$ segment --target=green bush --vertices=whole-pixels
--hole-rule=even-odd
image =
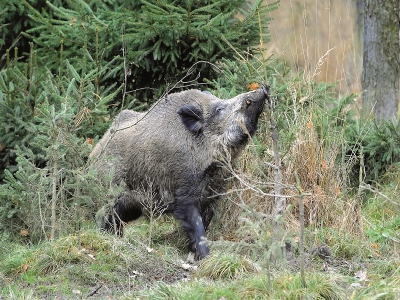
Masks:
[[[116,2],[112,5],[106,2],[95,1],[88,4],[82,0],[72,0],[67,7],[56,6],[47,2],[53,14],[43,14],[36,9],[30,7],[30,16],[39,25],[30,29],[23,35],[30,37],[36,44],[42,46],[38,50],[38,58],[56,73],[61,73],[60,56],[68,58],[78,71],[87,65],[78,65],[75,59],[82,56],[82,49],[90,54],[90,58],[98,70],[107,67],[114,72],[108,76],[99,76],[98,81],[106,85],[117,82],[125,82],[125,90],[130,93],[121,96],[119,101],[126,101],[124,105],[137,97],[144,100],[144,104],[149,104],[163,92],[176,86],[177,81],[179,87],[185,86],[218,76],[213,65],[218,63],[222,58],[233,59],[237,51],[255,53],[261,36],[267,43],[269,19],[264,17],[260,23],[259,14],[265,16],[268,11],[276,7],[276,3],[266,6],[259,0],[253,5],[247,0],[185,1],[155,0],[131,2],[123,1]]]
[[[22,239],[38,240],[47,238],[68,230],[78,228],[85,214],[79,211],[94,208],[96,199],[102,199],[112,190],[102,190],[94,173],[87,168],[86,159],[91,150],[91,139],[104,129],[107,121],[107,105],[119,90],[109,93],[108,89],[102,89],[97,92],[93,83],[94,72],[80,76],[67,60],[65,63],[69,70],[68,75],[60,78],[55,77],[49,71],[41,70],[34,65],[32,75],[27,78],[19,71],[18,64],[0,72],[0,82],[5,92],[0,94],[0,107],[5,113],[0,115],[0,120],[5,126],[0,129],[0,142],[4,148],[3,162],[4,174],[3,182],[0,186],[0,234],[9,234]],[[34,88],[28,88],[32,84]]]
[[[352,166],[350,174],[350,179],[353,184],[358,184],[359,180],[360,164],[364,164],[361,169],[365,172],[361,175],[363,181],[367,183],[377,182],[391,167],[400,162],[400,124],[399,120],[390,120],[378,122],[374,120],[369,121],[356,121],[347,128],[345,134],[345,138],[347,145],[348,164]]]

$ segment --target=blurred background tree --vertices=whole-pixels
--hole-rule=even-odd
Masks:
[[[362,86],[363,92],[362,115],[365,117],[374,117],[379,121],[398,117],[399,100],[400,72],[400,1],[396,0],[388,0],[379,2],[371,0],[364,0],[364,35],[363,58]]]

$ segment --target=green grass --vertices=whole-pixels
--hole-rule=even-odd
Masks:
[[[249,259],[243,256],[237,255],[233,253],[218,253],[218,252],[210,255],[203,260],[196,273],[196,277],[203,277],[215,280],[224,279],[230,279],[237,278],[250,273],[261,273],[261,267],[260,267]]]
[[[89,221],[81,231],[34,245],[0,242],[0,299],[41,299],[45,298],[84,299],[93,294],[93,299],[261,299],[366,299],[400,299],[400,256],[398,238],[400,226],[396,206],[369,192],[362,206],[362,231],[351,231],[337,226],[325,227],[307,227],[305,233],[305,287],[300,278],[298,244],[294,244],[294,257],[288,261],[271,261],[267,270],[267,252],[274,247],[269,231],[262,231],[263,237],[253,234],[247,243],[240,238],[252,230],[243,230],[235,236],[241,247],[235,247],[235,238],[228,241],[219,240],[210,246],[211,254],[199,263],[197,269],[187,270],[181,267],[187,256],[187,239],[178,228],[178,224],[168,215],[151,224],[142,218],[126,226],[124,238],[119,238],[101,232]],[[312,254],[314,248],[324,244],[332,251],[332,256],[327,260]],[[386,185],[380,189],[396,200],[397,188],[391,195],[391,181]],[[257,222],[246,222],[251,226],[261,231]],[[296,238],[296,228],[288,228]]]
[[[339,277],[325,274],[314,273],[308,279],[308,283],[307,287],[302,287],[300,277],[295,274],[290,274],[278,275],[273,281],[270,288],[267,276],[262,274],[257,275],[253,275],[236,280],[199,280],[184,284],[180,283],[172,286],[161,284],[156,285],[154,288],[143,293],[144,296],[154,299],[257,299],[331,299],[336,300],[344,299],[344,290],[340,285],[343,280]]]
[[[147,238],[144,234],[143,226],[128,226],[125,238],[120,239],[108,234],[103,234],[97,229],[90,229],[84,230],[78,234],[74,234],[59,238],[51,242],[47,241],[35,246],[23,246],[17,244],[5,247],[0,262],[0,295],[7,295],[10,291],[20,298],[21,287],[25,287],[27,294],[36,296],[40,298],[49,295],[55,295],[69,297],[76,296],[72,291],[79,290],[82,295],[86,295],[97,285],[101,284],[112,289],[112,294],[121,295],[130,284],[136,273],[142,274],[135,279],[135,289],[139,289],[154,281],[156,276],[160,276],[164,281],[169,281],[167,277],[178,269],[177,265],[171,265],[164,257],[163,250],[173,248],[163,245],[150,253],[145,243]],[[174,255],[178,255],[176,249]]]
[[[180,241],[172,242],[174,224],[169,224],[168,219],[165,223],[161,221],[154,224],[153,230],[152,249],[148,248],[148,222],[141,220],[128,226],[124,238],[117,238],[111,235],[101,233],[96,229],[84,229],[78,234],[73,234],[33,246],[25,246],[18,244],[1,244],[0,279],[0,297],[10,299],[74,298],[78,299],[85,298],[97,288],[101,288],[93,295],[97,299],[109,298],[122,299],[214,299],[399,299],[400,291],[400,262],[397,249],[398,245],[387,245],[391,250],[391,255],[383,256],[374,252],[375,248],[362,249],[371,243],[368,235],[362,236],[344,232],[333,228],[307,232],[306,248],[311,249],[316,240],[316,236],[330,247],[334,256],[329,263],[306,252],[306,267],[305,276],[306,286],[302,286],[298,268],[282,262],[270,264],[269,282],[264,255],[251,259],[239,253],[221,251],[220,247],[214,248],[211,244],[211,254],[199,264],[198,269],[194,271],[184,270],[181,265],[187,254]]]

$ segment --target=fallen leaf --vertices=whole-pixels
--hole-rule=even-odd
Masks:
[[[303,96],[305,97],[300,98],[299,103],[302,104],[308,99],[308,96]]]
[[[20,234],[19,232],[20,236],[21,236],[25,237],[29,235],[29,234],[28,230],[25,230],[24,229],[20,230]]]
[[[29,267],[29,264],[24,264],[22,268],[23,271],[27,271]]]
[[[134,278],[138,276],[143,276],[144,274],[134,270],[133,272],[132,270],[132,275],[129,276],[130,278]]]
[[[259,84],[255,82],[252,82],[254,83],[250,83],[248,86],[248,89],[251,90],[255,90],[259,88]]]

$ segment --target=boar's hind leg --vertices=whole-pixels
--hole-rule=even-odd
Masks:
[[[113,232],[122,238],[123,232],[123,227],[125,223],[136,219],[140,217],[142,213],[141,206],[132,196],[128,194],[124,194],[119,197],[114,205],[113,210],[109,212],[107,219],[104,225],[104,229],[108,231]]]
[[[205,237],[205,231],[202,219],[199,210],[197,206],[192,204],[193,205],[184,205],[176,207],[174,211],[174,217],[179,220],[183,228],[187,233],[189,237],[189,250],[195,253],[195,259],[198,260],[203,258],[209,254],[209,250],[202,238]]]

